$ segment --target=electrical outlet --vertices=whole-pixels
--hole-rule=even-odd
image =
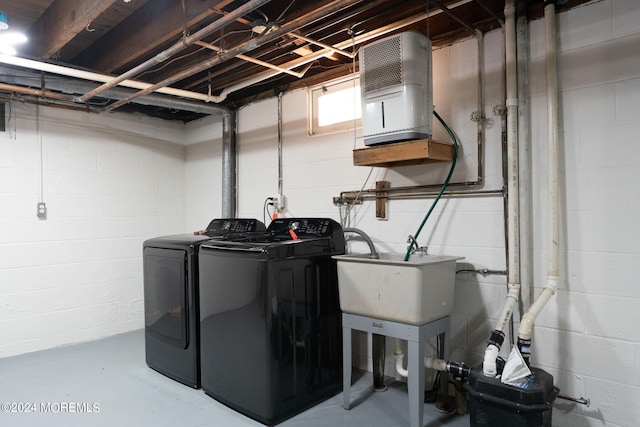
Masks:
[[[45,203],[44,202],[40,202],[37,206],[37,217],[41,219],[46,219],[47,213],[47,208]]]

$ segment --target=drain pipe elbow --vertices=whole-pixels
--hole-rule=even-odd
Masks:
[[[395,364],[396,371],[400,376],[404,377],[408,377],[408,369],[404,369],[403,367],[404,355],[403,353],[395,353],[394,356],[396,360],[396,366]]]
[[[394,355],[396,362],[395,368],[398,375],[404,377],[408,377],[408,369],[403,369],[404,354],[402,350],[401,340],[395,337],[394,342]]]
[[[360,235],[365,241],[368,245],[370,250],[370,254],[369,259],[379,259],[379,256],[376,250],[372,240],[363,230],[356,228],[344,228],[343,231],[345,233],[354,233]]]
[[[485,376],[494,377],[498,375],[497,368],[497,360],[500,349],[504,341],[505,335],[503,331],[497,329],[492,332],[489,343],[485,351],[483,362],[483,373]]]
[[[205,101],[205,102],[210,103],[208,102],[219,103],[225,101],[228,95],[224,90],[223,92],[216,96],[208,95]]]
[[[540,312],[549,300],[557,291],[559,280],[559,276],[550,273],[547,278],[547,282],[542,292],[538,298],[525,314],[522,318],[518,331],[518,347],[526,364],[529,365],[529,362],[531,350],[531,339],[533,327]]]

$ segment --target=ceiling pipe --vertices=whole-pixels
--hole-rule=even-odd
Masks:
[[[113,76],[73,68],[54,64],[46,62],[42,62],[14,56],[0,54],[0,63],[28,69],[46,72],[91,81],[104,82],[108,82],[112,80]],[[209,95],[175,88],[165,87],[155,91],[164,94],[202,101],[208,101]],[[131,80],[125,80],[120,83],[120,86],[136,89],[144,89],[150,87],[152,84]]]
[[[225,114],[229,111],[226,107],[212,104],[207,104],[197,101],[169,96],[156,94],[152,94],[137,98],[136,103],[144,105],[181,110],[211,115],[220,116]],[[29,87],[40,86],[40,75],[35,75],[31,73],[0,65],[0,82],[11,85],[17,86],[21,86],[25,89]],[[75,94],[83,93],[93,87],[93,83],[88,81],[67,79],[60,79],[56,78],[46,80],[46,87],[50,90],[69,94],[68,101],[72,101]],[[131,89],[127,89],[122,87],[114,87],[102,93],[100,97],[110,99],[122,99],[134,93]],[[51,92],[47,91],[44,96],[46,96]]]
[[[236,56],[236,58],[241,59],[248,62],[268,68],[280,71],[282,73],[286,73],[294,76],[299,78],[303,77],[306,72],[306,70],[302,72],[296,72],[286,68],[281,67],[277,65],[271,64],[267,62],[244,55],[241,54]],[[217,46],[202,41],[198,41],[194,44],[212,50],[216,52],[225,52],[225,50]]]
[[[278,66],[281,68],[292,69],[312,62],[331,53],[334,48],[342,50],[352,45],[359,44],[387,34],[395,30],[405,27],[441,13],[441,10],[436,10],[414,16],[380,28],[334,45],[329,49],[323,49],[311,55],[300,58]],[[0,62],[9,65],[91,81],[107,83],[114,81],[114,76],[87,71],[50,63],[37,61],[19,57],[0,54]],[[212,101],[216,103],[222,102],[231,93],[280,74],[279,70],[272,70],[224,89],[221,94],[217,96],[164,86],[152,90],[158,93],[207,102]],[[119,86],[143,90],[155,86],[148,83],[132,80],[123,80],[118,83]],[[122,96],[122,91],[116,91],[117,97],[112,93],[104,98],[117,99],[123,99],[131,95]],[[468,3],[474,0],[461,0],[449,6],[455,8]],[[192,112],[196,104],[187,103],[181,109]],[[211,111],[210,109],[200,104],[197,112]],[[143,102],[139,100],[139,104],[150,105],[147,100]],[[214,108],[214,112],[204,114],[220,114]],[[79,93],[86,93],[92,89],[86,89]],[[371,6],[381,2],[372,2]],[[78,101],[82,97],[74,99]]]
[[[324,43],[305,36],[300,34],[294,33],[290,33],[291,36],[323,48],[333,53],[339,54],[344,56],[350,59],[352,59],[356,56],[356,52],[348,52],[330,45]]]
[[[343,49],[367,42],[374,39],[385,35],[393,31],[406,27],[444,12],[439,9],[433,11],[413,16],[379,28],[366,33],[333,45],[330,49],[323,49],[280,65],[281,67],[290,69],[313,62],[331,53],[332,49]],[[211,97],[211,101],[216,103],[223,102],[229,94],[274,77],[281,73],[274,71],[267,71],[223,89],[219,96]],[[448,6],[453,9],[473,1],[474,0],[461,0]],[[371,2],[372,6],[385,1]]]
[[[105,90],[115,86],[121,82],[142,72],[153,66],[166,60],[175,54],[181,51],[195,42],[200,40],[218,30],[225,27],[236,20],[269,2],[271,0],[252,0],[222,17],[188,37],[184,37],[172,46],[158,54],[154,57],[144,62],[93,90],[78,98],[77,102],[84,102]]]
[[[6,91],[29,95],[65,101],[73,101],[72,97],[61,94],[47,90],[30,88],[2,83],[0,83],[0,91]]]
[[[290,39],[283,40],[276,43],[265,52],[261,52],[260,55],[266,55],[273,52],[291,45],[296,45],[291,49],[294,53],[300,46],[295,44],[294,33],[289,33]],[[349,12],[351,16],[356,16],[372,8],[385,3],[385,1],[376,0],[372,2],[364,2],[360,4]],[[340,16],[337,20],[330,23],[324,22],[319,26],[312,29],[310,34],[332,27],[337,22],[344,22],[349,18],[346,16]],[[184,88],[193,88],[211,80],[211,76],[205,76],[190,82]],[[230,71],[236,67],[232,65],[222,70],[217,70],[214,76],[226,76]],[[254,27],[252,23],[242,19],[237,21],[250,27]],[[292,53],[290,51],[277,57],[277,59]],[[304,57],[306,54],[300,53],[296,57]],[[330,52],[326,52],[324,56],[331,56]],[[305,64],[313,65],[312,62],[305,62]],[[338,33],[333,33],[332,36],[334,36]],[[345,30],[338,30],[340,32]],[[284,65],[278,64],[282,67]],[[330,47],[335,48],[335,46]]]
[[[102,111],[110,111],[127,103],[139,96],[145,95],[163,87],[170,85],[200,72],[204,71],[217,64],[224,62],[241,54],[254,50],[262,45],[307,25],[359,2],[361,0],[336,0],[328,4],[296,19],[264,35],[257,37],[239,45],[217,56],[185,70],[166,79],[125,99],[119,101],[103,109]],[[216,97],[212,97],[211,101],[219,102]]]

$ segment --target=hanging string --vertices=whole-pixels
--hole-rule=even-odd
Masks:
[[[186,38],[189,34],[187,24],[187,18],[185,0],[181,0],[181,4],[183,17],[183,38]]]
[[[427,22],[427,32],[426,36],[430,39],[430,14],[429,16],[430,10],[430,0],[427,0],[426,3]]]

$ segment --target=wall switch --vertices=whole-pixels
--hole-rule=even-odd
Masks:
[[[47,213],[47,208],[45,203],[44,202],[40,202],[37,206],[37,217],[41,219],[46,219]]]

